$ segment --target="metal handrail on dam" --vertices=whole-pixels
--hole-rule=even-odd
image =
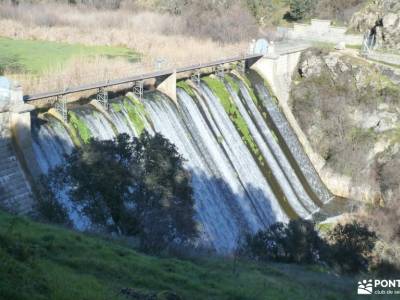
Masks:
[[[207,68],[222,66],[226,64],[242,61],[257,60],[264,56],[260,54],[251,54],[247,55],[243,55],[225,59],[182,67],[175,69],[170,69],[147,73],[123,78],[103,81],[72,87],[61,90],[41,93],[28,95],[24,95],[23,100],[27,102],[48,98],[58,97],[90,90],[103,89],[108,87],[141,81],[149,79],[154,79],[167,77],[175,73],[183,73],[192,71],[196,71]]]

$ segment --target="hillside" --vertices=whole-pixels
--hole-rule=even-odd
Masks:
[[[273,264],[269,265],[258,265],[240,262],[236,264],[228,260],[200,260],[193,262],[170,258],[157,258],[138,253],[122,243],[108,241],[52,226],[36,223],[0,212],[0,295],[0,299],[131,299],[250,299],[349,299],[355,292],[355,281],[348,279],[338,278],[311,267],[303,267]],[[136,292],[144,297],[127,297],[121,293],[124,289],[132,295]],[[172,291],[180,296],[167,298],[167,291]],[[150,297],[156,294],[160,297]]]

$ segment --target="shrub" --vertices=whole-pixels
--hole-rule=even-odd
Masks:
[[[319,237],[317,232],[314,227],[314,223],[310,221],[301,219],[297,220],[291,220],[287,225],[279,222],[272,225],[264,231],[260,231],[253,237],[249,236],[247,240],[247,250],[253,258],[263,261],[294,262],[295,263],[311,263],[319,261],[320,257],[320,252],[324,250],[324,241]]]
[[[299,20],[307,18],[313,15],[317,2],[317,0],[288,0],[290,8],[288,17],[294,20]]]
[[[316,11],[316,15],[321,18],[329,19],[333,19],[345,22],[349,21],[351,17],[360,7],[360,5],[366,2],[365,0],[319,0]]]
[[[222,2],[215,3],[209,0],[204,1],[194,2],[182,13],[184,20],[183,33],[190,36],[206,38],[210,38],[216,41],[227,43],[229,43],[247,40],[256,35],[257,31],[256,23],[254,18],[249,12],[247,8],[238,3],[232,2],[234,4]]]
[[[43,176],[35,186],[35,190],[36,210],[39,214],[40,219],[43,221],[57,224],[70,225],[70,221],[68,215],[66,207],[60,203],[55,195],[55,191],[50,185],[48,180]]]
[[[338,224],[330,231],[328,233],[328,239],[331,245],[330,256],[329,261],[333,266],[338,268],[341,272],[348,273],[356,273],[367,270],[377,238],[375,232],[370,231],[366,226],[355,221],[344,225]]]

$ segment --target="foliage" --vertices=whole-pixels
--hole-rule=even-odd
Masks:
[[[282,0],[245,0],[247,7],[252,15],[254,16],[259,24],[264,25],[269,24],[278,25],[282,19],[283,13],[285,10],[286,5],[286,1]]]
[[[182,13],[182,16],[184,20],[184,30],[185,35],[204,38],[210,38],[216,41],[227,43],[237,42],[246,40],[257,35],[257,28],[255,19],[243,5],[240,1],[212,0],[205,0],[201,1],[190,1],[189,4]],[[240,27],[236,25],[240,23]]]
[[[152,137],[145,132],[138,138],[131,138],[125,134],[118,135],[114,140],[100,141],[92,139],[80,148],[76,148],[67,158],[67,164],[50,172],[48,179],[55,185],[60,184],[65,187],[73,187],[69,192],[71,199],[82,206],[85,214],[96,224],[122,235],[132,235],[139,234],[143,247],[149,251],[159,251],[173,242],[183,243],[197,234],[193,217],[194,213],[192,191],[189,174],[183,167],[183,160],[173,144],[159,134]]]
[[[246,244],[244,248],[244,253],[260,261],[272,261],[292,263],[311,263],[324,262],[343,273],[356,273],[368,270],[368,266],[372,261],[373,250],[377,239],[375,232],[370,231],[367,227],[354,221],[345,225],[339,224],[325,234],[326,240],[321,238],[315,228],[314,223],[307,220],[297,219],[299,220],[291,220],[287,225],[279,222],[272,225],[264,231],[260,231],[253,236],[248,236]],[[381,264],[375,267],[381,270],[390,268],[386,265]]]
[[[330,231],[328,233],[328,239],[331,244],[330,264],[337,267],[343,272],[350,273],[355,273],[367,270],[370,259],[377,239],[376,234],[368,229],[368,227],[357,222],[353,221],[352,223],[348,223],[344,225],[338,224]]]
[[[230,300],[295,299],[303,300],[332,299],[352,299],[354,287],[350,280],[334,277],[326,273],[317,272],[306,268],[296,268],[288,266],[256,264],[248,262],[238,262],[237,267],[238,273],[233,273],[230,261],[225,259],[210,259],[193,262],[178,259],[153,257],[139,253],[121,242],[102,239],[53,226],[41,224],[0,212],[0,299],[27,300],[39,300],[50,299],[54,300],[87,299],[106,300],[129,299],[121,293],[126,289],[164,296],[167,291],[173,291],[183,299],[203,300],[208,299]],[[264,284],[272,282],[266,289]],[[303,276],[297,276],[299,270]]]
[[[183,158],[178,152],[175,146],[158,133],[152,138],[147,133],[143,133],[135,148],[139,159],[136,163],[140,164],[135,169],[135,193],[134,197],[137,207],[137,213],[139,217],[141,228],[141,235],[144,246],[147,250],[158,248],[158,243],[162,245],[177,239],[183,240],[196,236],[196,231],[195,224],[193,219],[194,215],[194,211],[193,207],[194,203],[192,188],[190,182],[191,179],[189,173],[183,168]]]
[[[290,8],[289,12],[289,17],[294,20],[298,20],[305,19],[313,15],[315,7],[317,3],[317,0],[288,0]]]
[[[50,223],[69,225],[70,223],[67,210],[64,205],[57,201],[57,197],[55,195],[57,192],[57,187],[49,185],[49,182],[44,175],[37,183],[34,189],[36,204],[36,210],[39,214],[40,219]]]
[[[264,231],[259,231],[256,235],[248,237],[246,247],[251,256],[258,260],[265,261],[292,262],[297,263],[311,263],[318,262],[320,257],[320,252],[324,250],[324,242],[319,236],[314,227],[314,223],[306,220],[299,219],[297,220],[292,220],[287,224],[279,222],[272,225]]]

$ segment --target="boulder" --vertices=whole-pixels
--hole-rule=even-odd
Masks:
[[[372,0],[361,10],[354,14],[350,22],[350,30],[362,33],[369,31],[375,32],[376,40],[376,47],[381,48],[395,49],[400,50],[400,1],[396,0]]]

